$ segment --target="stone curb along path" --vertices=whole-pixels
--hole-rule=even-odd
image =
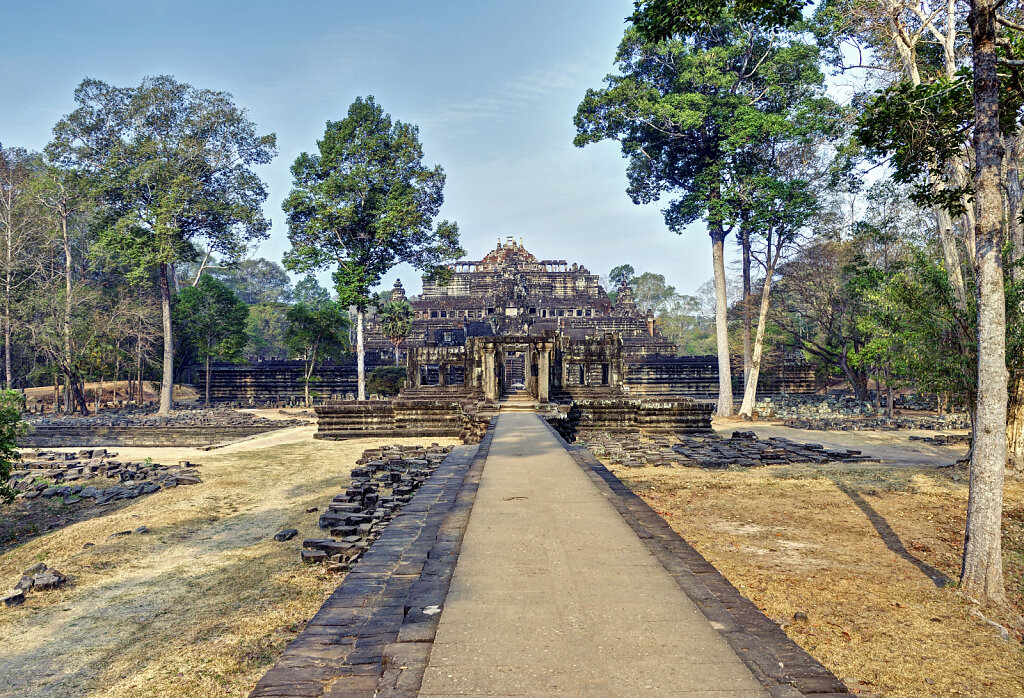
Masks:
[[[672,577],[681,590],[688,596],[773,698],[830,695],[850,695],[845,684],[792,640],[735,587],[643,500],[625,485],[584,447],[567,443],[549,423],[544,422],[552,433]]]
[[[496,424],[493,419],[479,447],[457,447],[441,464],[352,569],[299,635],[290,643],[277,663],[262,677],[250,694],[253,698],[280,697],[370,698],[417,695],[456,563]]]

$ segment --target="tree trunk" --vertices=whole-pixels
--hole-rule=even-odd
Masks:
[[[64,248],[65,260],[65,294],[63,328],[63,342],[64,362],[67,367],[69,388],[75,383],[72,373],[71,324],[72,294],[72,260],[67,217],[61,216],[62,239]]]
[[[838,356],[838,363],[840,368],[844,375],[850,383],[857,399],[863,402],[870,402],[868,391],[868,377],[862,373],[855,370],[849,365],[846,351],[845,350]]]
[[[1003,490],[1006,460],[1007,388],[1008,379],[1005,361],[1005,329],[1004,284],[1002,260],[1003,216],[1000,187],[1002,151],[999,117],[999,83],[996,52],[996,10],[999,0],[974,0],[968,19],[972,35],[974,78],[975,129],[974,133],[976,226],[975,233],[975,270],[977,279],[978,333],[977,401],[961,585],[967,594],[1000,602],[1005,600],[1001,547]]]
[[[1011,467],[1019,472],[1024,471],[1024,374],[1014,378],[1010,395],[1007,418],[1007,440],[1008,462]]]
[[[743,340],[744,362],[744,377],[745,383],[751,374],[752,358],[751,336],[752,328],[751,306],[752,300],[751,277],[751,255],[749,231],[744,224],[740,230],[742,254],[743,314]]]
[[[728,342],[727,309],[726,283],[724,261],[724,243],[725,235],[720,224],[715,224],[711,232],[716,300],[716,328],[719,374],[719,398],[716,412],[718,416],[733,416],[733,401],[729,347]]]
[[[399,358],[399,345],[395,344],[394,346],[394,350],[395,366],[399,366],[400,365]]]
[[[894,389],[890,382],[888,376],[887,379],[886,385],[887,391],[886,416],[890,419],[894,417]]]
[[[13,388],[12,361],[11,350],[12,330],[11,326],[10,305],[9,301],[5,310],[4,327],[4,352],[5,374],[5,388],[9,390]]]
[[[361,401],[366,400],[365,383],[365,367],[364,344],[364,313],[361,308],[357,308],[356,312],[357,320],[357,399]]]
[[[739,414],[748,418],[752,418],[753,409],[756,401],[756,392],[762,359],[766,320],[769,308],[769,302],[771,285],[774,268],[768,268],[764,282],[758,318],[758,324],[751,359],[749,372],[745,387],[743,399]]]
[[[85,416],[89,414],[88,407],[83,384],[77,375],[69,369],[67,375],[67,389],[69,397],[69,413],[75,411],[75,404],[77,408],[81,415]]]
[[[160,263],[160,289],[163,330],[163,360],[159,410],[158,415],[170,415],[173,408],[173,359],[174,351],[171,312],[170,271],[168,263]]]
[[[4,355],[5,377],[5,389],[10,390],[13,386],[12,355],[11,351],[12,331],[11,308],[11,275],[8,270],[5,275],[5,297],[4,320]],[[10,256],[10,244],[8,241],[8,256]],[[11,261],[8,258],[8,267]]]
[[[205,399],[204,406],[208,408],[210,404],[210,392],[211,366],[210,355],[207,353],[205,363]]]

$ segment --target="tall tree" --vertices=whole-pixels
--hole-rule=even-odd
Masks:
[[[395,365],[399,365],[399,347],[408,336],[411,331],[413,322],[413,308],[406,300],[395,300],[387,302],[380,310],[379,317],[381,331],[389,340],[393,344],[394,350]]]
[[[575,144],[580,147],[606,139],[617,140],[628,163],[629,194],[635,203],[650,203],[667,194],[676,196],[664,210],[665,222],[673,232],[682,233],[687,225],[703,217],[712,241],[712,258],[715,275],[719,378],[718,415],[732,415],[733,403],[728,334],[724,240],[742,217],[730,193],[752,136],[792,107],[791,84],[805,84],[815,75],[820,83],[816,49],[784,32],[770,32],[732,17],[702,29],[650,37],[641,29],[628,29],[615,58],[621,74],[606,77],[607,88],[588,91],[577,111]]]
[[[293,188],[283,205],[287,217],[292,248],[284,258],[289,270],[307,272],[334,266],[333,279],[340,304],[356,309],[358,398],[365,400],[364,314],[372,299],[371,290],[392,267],[405,261],[430,276],[445,279],[450,272],[444,264],[465,254],[459,245],[457,224],[443,220],[434,225],[443,201],[444,172],[440,165],[429,168],[423,164],[423,152],[417,126],[393,120],[372,98],[357,98],[350,106],[345,120],[328,122],[316,154],[302,153],[292,166]]]
[[[313,380],[317,363],[327,358],[339,358],[348,348],[348,334],[349,324],[348,315],[344,307],[334,301],[325,301],[316,306],[298,303],[289,308],[287,313],[288,327],[285,334],[285,340],[294,355],[300,356],[304,362],[303,379],[306,407],[312,406],[310,384]]]
[[[275,135],[257,135],[255,126],[233,102],[229,93],[198,89],[167,76],[146,77],[138,87],[118,88],[90,78],[83,81],[74,94],[79,107],[59,122],[47,151],[53,161],[93,181],[104,212],[100,240],[110,249],[119,252],[130,265],[129,280],[146,283],[157,272],[163,325],[163,364],[159,413],[169,414],[173,404],[174,341],[171,312],[174,263],[198,256],[195,244],[201,240],[208,249],[230,255],[249,241],[265,238],[270,225],[261,208],[266,198],[265,186],[251,167],[269,162],[276,153]]]
[[[753,345],[749,372],[746,376],[744,394],[739,414],[748,418],[752,417],[760,371],[770,302],[770,293],[778,264],[783,260],[818,207],[817,198],[808,180],[800,177],[802,167],[797,163],[806,162],[794,153],[787,153],[779,158],[794,158],[793,162],[781,163],[774,173],[760,176],[765,180],[754,187],[751,203],[751,214],[745,222],[753,236],[763,242],[762,253],[759,257],[764,271],[756,334]],[[780,171],[784,171],[793,178],[772,176]]]
[[[236,361],[240,359],[247,340],[246,323],[249,313],[249,307],[236,296],[234,292],[223,283],[209,276],[203,276],[197,286],[182,289],[177,295],[173,312],[176,330],[183,341],[192,345],[205,364],[205,404],[209,406],[210,396],[211,363],[214,358],[229,361]]]
[[[12,358],[12,348],[15,324],[14,308],[19,290],[31,279],[34,257],[33,250],[42,243],[42,236],[37,217],[33,211],[34,201],[31,192],[33,183],[43,168],[40,157],[20,148],[4,148],[0,143],[0,232],[3,248],[0,252],[0,270],[2,286],[2,313],[4,356],[4,384],[7,389],[11,389],[14,381]]]

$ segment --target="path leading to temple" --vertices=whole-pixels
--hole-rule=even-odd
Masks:
[[[420,691],[421,696],[509,695],[634,696],[766,696],[758,681],[693,603],[538,416],[522,413],[500,415]]]

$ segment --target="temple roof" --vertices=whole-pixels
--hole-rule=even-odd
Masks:
[[[503,243],[500,238],[495,248],[489,252],[479,261],[462,260],[454,263],[453,268],[458,272],[491,272],[510,267],[526,271],[549,271],[590,273],[585,267],[576,264],[570,265],[564,260],[540,260],[526,249],[520,237],[518,244],[512,236],[508,236]]]

